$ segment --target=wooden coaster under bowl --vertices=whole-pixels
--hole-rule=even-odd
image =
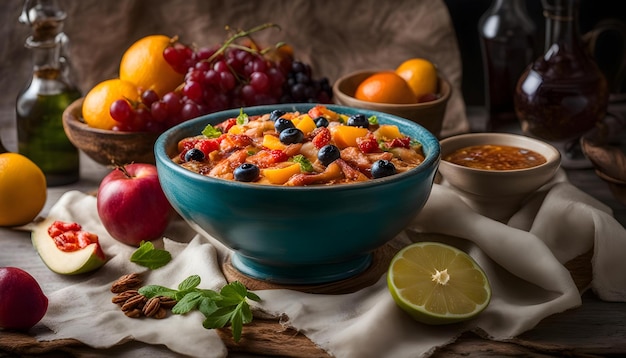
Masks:
[[[351,293],[370,286],[374,284],[380,279],[381,275],[385,274],[394,255],[403,247],[408,244],[394,240],[385,245],[374,251],[371,265],[363,272],[355,276],[342,280],[326,283],[306,285],[283,284],[275,283],[257,279],[239,272],[232,264],[229,257],[224,260],[221,265],[222,272],[228,282],[238,281],[242,283],[250,290],[279,289],[289,289],[307,293],[322,294],[340,294]],[[582,293],[591,285],[592,275],[591,259],[593,255],[593,249],[578,256],[564,264],[570,273],[578,289]]]
[[[279,289],[289,289],[308,293],[321,294],[340,294],[351,293],[370,286],[376,283],[387,270],[391,260],[399,248],[391,242],[373,252],[372,263],[366,270],[355,276],[334,282],[306,285],[282,284],[265,281],[254,278],[239,272],[232,264],[229,256],[222,264],[222,271],[228,282],[238,281],[242,283],[250,290]]]

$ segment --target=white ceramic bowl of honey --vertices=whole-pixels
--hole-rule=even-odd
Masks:
[[[446,183],[460,193],[473,208],[483,214],[498,220],[503,221],[521,206],[525,199],[552,179],[560,166],[561,157],[559,151],[551,145],[543,141],[522,135],[506,133],[467,133],[446,138],[440,141],[442,158],[439,171]]]

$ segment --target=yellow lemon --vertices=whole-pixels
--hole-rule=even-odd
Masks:
[[[466,253],[454,247],[436,242],[420,242],[408,246],[397,253],[391,261],[387,276],[388,288],[397,305],[418,321],[429,324],[444,324],[462,321],[472,318],[485,309],[490,301],[491,295],[491,288],[486,275],[479,265]]]
[[[395,72],[407,82],[414,94],[418,99],[428,94],[436,94],[438,87],[438,73],[434,64],[427,60],[422,58],[413,58],[405,61],[396,68]]]
[[[26,224],[32,221],[40,212],[44,207],[47,197],[46,180],[43,172],[36,164],[26,157],[20,154],[14,153],[2,153],[0,156],[0,226],[17,226]]]
[[[132,83],[142,90],[152,89],[160,96],[172,91],[184,81],[184,75],[175,71],[164,58],[163,53],[166,48],[170,45],[171,39],[164,35],[151,35],[140,39],[130,46],[126,51],[121,59],[119,71],[119,78]]]
[[[90,126],[96,128],[109,130],[119,123],[113,119],[110,114],[110,108],[112,103],[119,99],[127,99],[131,101],[139,101],[139,93],[137,87],[132,83],[118,79],[110,79],[99,83],[88,92],[84,99],[82,109],[83,120]]]

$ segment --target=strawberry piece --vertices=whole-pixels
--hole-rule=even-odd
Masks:
[[[359,148],[361,152],[366,153],[372,153],[380,151],[379,145],[376,139],[373,135],[366,135],[368,136],[358,138],[356,139],[358,148]]]
[[[403,148],[410,148],[410,137],[405,137],[401,138],[395,138],[388,143],[386,145],[390,148],[398,147]]]
[[[221,139],[217,138],[219,139],[211,139],[201,140],[196,144],[195,148],[199,149],[207,156],[212,152],[220,149],[220,145]]]
[[[315,128],[314,133],[315,135],[312,140],[313,145],[318,149],[319,149],[326,145],[330,143],[331,135],[330,131],[328,128],[324,127],[320,127],[316,129]]]

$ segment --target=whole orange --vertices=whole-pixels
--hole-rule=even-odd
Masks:
[[[413,58],[405,61],[396,68],[395,72],[406,81],[418,99],[429,94],[437,94],[438,78],[437,69],[433,63],[423,58]]]
[[[167,62],[163,56],[163,52],[171,44],[171,39],[164,35],[151,35],[140,39],[133,44],[127,49],[122,58],[120,64],[119,78],[126,81],[133,83],[142,90],[152,89],[160,96],[172,91],[184,81],[184,74],[177,73]]]
[[[411,89],[405,80],[393,71],[377,72],[370,76],[360,83],[355,93],[355,98],[365,101],[392,104],[412,104],[417,102],[417,99],[414,95]]]
[[[86,95],[83,102],[82,113],[84,121],[90,126],[96,128],[109,130],[119,123],[110,116],[110,108],[112,103],[119,99],[126,99],[132,101],[139,101],[139,92],[137,88],[133,83],[119,79],[110,79],[99,83],[90,90]]]

